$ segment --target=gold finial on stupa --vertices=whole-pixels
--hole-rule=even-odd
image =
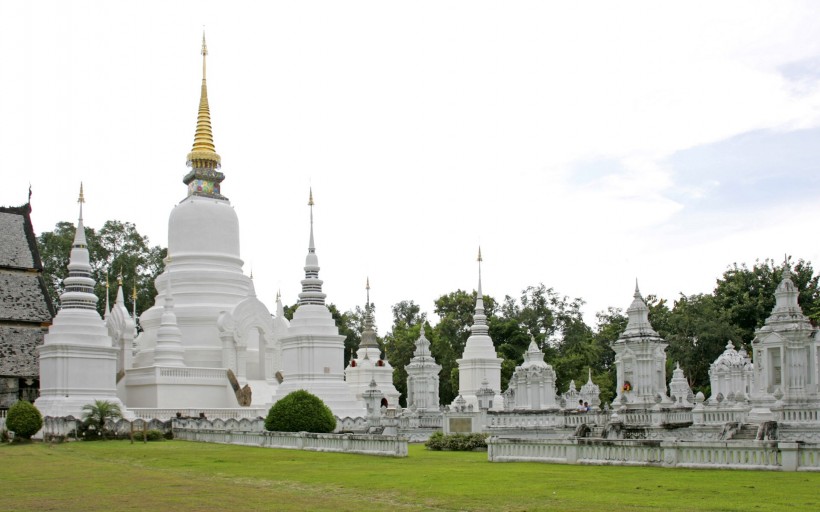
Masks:
[[[309,198],[308,206],[314,206],[314,202],[312,192],[312,187],[310,187]]]
[[[187,164],[194,169],[202,168],[207,169],[218,169],[221,165],[221,158],[215,151],[209,108],[207,93],[206,76],[206,57],[208,53],[205,38],[205,34],[203,30],[202,48],[201,52],[203,60],[203,74],[202,79],[201,92],[194,143],[191,151],[187,156]]]
[[[81,182],[80,190],[79,194],[78,203],[82,204],[83,203],[85,202],[84,196],[83,183]]]
[[[481,252],[481,249],[479,245],[478,252],[477,261],[480,262],[484,261],[483,260]]]

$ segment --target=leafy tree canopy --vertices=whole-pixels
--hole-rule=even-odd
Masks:
[[[109,220],[97,231],[89,227],[85,228],[92,269],[92,276],[96,282],[95,293],[98,297],[98,312],[104,313],[106,292],[110,293],[111,303],[115,300],[118,276],[122,276],[124,299],[127,307],[130,312],[133,306],[132,294],[136,285],[138,315],[152,306],[156,293],[154,281],[164,268],[164,259],[167,255],[167,249],[150,245],[147,237],[140,234],[133,223]],[[76,228],[71,222],[59,222],[53,231],[44,232],[38,238],[38,245],[44,267],[44,277],[55,306],[59,306],[59,297],[63,290],[63,281],[68,275],[67,267]],[[110,288],[105,287],[108,281]]]

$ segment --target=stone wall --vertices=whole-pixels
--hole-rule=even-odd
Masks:
[[[45,333],[41,327],[37,326],[21,324],[16,325],[0,324],[0,376],[9,377],[26,377],[39,378],[39,363],[36,350],[38,346],[42,345]]]

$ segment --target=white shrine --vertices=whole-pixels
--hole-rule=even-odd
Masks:
[[[533,338],[524,357],[524,361],[521,365],[516,367],[510,380],[508,388],[505,394],[505,405],[508,410],[558,410],[559,406],[556,400],[556,375],[553,367],[544,361],[544,354]]]
[[[430,342],[425,335],[424,322],[421,322],[419,338],[415,342],[414,356],[405,368],[407,375],[407,406],[423,412],[430,411],[438,411],[440,406],[439,391],[439,374],[442,367],[437,364],[430,351]]]
[[[105,323],[96,310],[97,298],[93,291],[95,282],[92,278],[88,247],[83,223],[82,210],[84,196],[81,184],[79,199],[80,209],[79,218],[68,265],[68,276],[64,282],[65,290],[61,296],[61,308],[44,338],[44,343],[39,349],[40,375],[40,396],[34,403],[43,416],[82,418],[82,407],[97,400],[106,400],[126,409],[117,396],[116,380],[119,348],[114,346]]]
[[[791,272],[786,264],[782,278],[775,292],[775,306],[762,327],[756,331],[752,344],[754,359],[754,380],[750,397],[754,408],[751,416],[760,419],[775,419],[767,410],[792,411],[798,413],[803,410],[820,408],[820,371],[818,363],[819,350],[818,329],[812,326],[808,318],[803,313],[798,303],[798,291],[791,278]]]
[[[373,324],[373,317],[370,302],[370,285],[368,277],[366,286],[367,296],[364,317],[364,329],[361,335],[361,340],[355,357],[351,359],[345,371],[345,379],[358,399],[362,399],[364,392],[370,389],[371,381],[374,382],[386,401],[381,403],[389,407],[398,406],[400,393],[393,384],[393,368],[386,359],[381,357],[382,352],[379,346]]]
[[[736,350],[733,343],[729,340],[723,353],[710,365],[709,372],[711,395],[708,399],[709,403],[722,401],[725,397],[741,394],[748,397],[751,393],[754,373],[754,366],[745,349]]]
[[[500,385],[500,376],[502,359],[498,357],[492,340],[490,336],[484,308],[481,277],[481,266],[482,258],[480,247],[478,254],[479,276],[475,312],[471,329],[471,334],[467,340],[462,357],[457,360],[459,372],[459,395],[465,402],[467,406],[478,407],[477,391],[483,387],[482,383],[486,378],[488,388],[494,391],[495,397],[491,408],[503,408],[503,401]]]
[[[623,405],[629,408],[643,408],[661,404],[669,404],[671,400],[667,394],[667,389],[665,369],[666,363],[666,343],[651,326],[648,317],[648,308],[641,295],[636,281],[633,302],[627,310],[628,322],[626,329],[612,345],[615,355],[615,363],[617,367],[617,396],[612,404],[617,407]]]

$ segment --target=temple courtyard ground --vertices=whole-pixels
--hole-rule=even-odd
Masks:
[[[529,463],[488,463],[486,453],[431,452],[418,445],[411,446],[409,457],[400,459],[171,441],[131,444],[127,441],[0,445],[0,510],[9,511],[80,510],[86,511],[147,510],[201,511],[210,510],[255,511],[482,510],[505,511],[556,510],[660,510],[671,511],[698,510],[820,510],[820,473],[789,473],[750,471],[578,466]]]

